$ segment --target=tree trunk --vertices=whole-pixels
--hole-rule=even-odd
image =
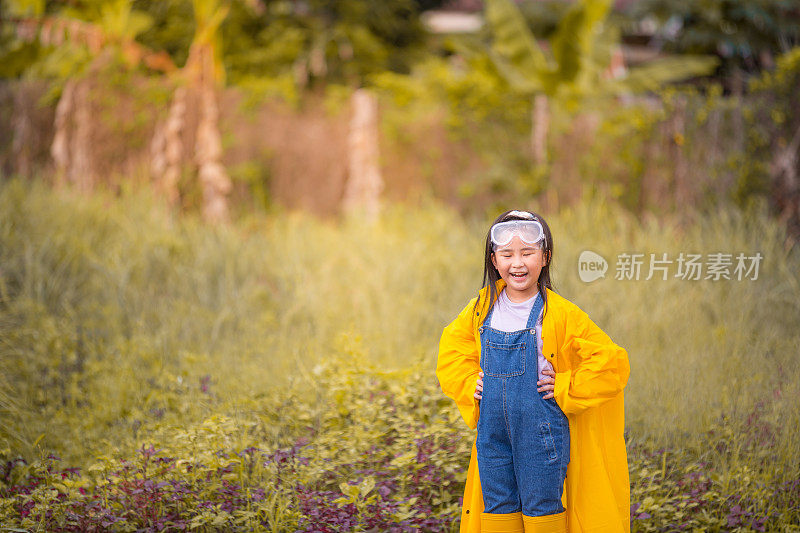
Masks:
[[[70,164],[67,176],[69,181],[81,192],[87,193],[92,191],[94,184],[94,176],[91,155],[91,127],[92,121],[90,95],[90,86],[88,80],[77,82],[74,92],[73,107],[74,129],[70,145]]]
[[[531,146],[533,161],[536,166],[545,166],[548,162],[547,141],[550,119],[549,104],[548,97],[543,94],[536,94],[533,100]]]
[[[179,179],[181,174],[183,158],[183,142],[181,136],[184,128],[186,108],[187,91],[185,87],[178,87],[174,92],[168,115],[165,122],[156,126],[151,146],[151,169],[154,177],[157,181],[157,187],[164,195],[169,205],[173,207],[177,206],[180,198],[178,187]]]
[[[348,177],[343,200],[344,212],[362,212],[368,220],[376,219],[380,210],[380,195],[384,187],[379,165],[379,149],[378,106],[377,98],[366,89],[357,89],[351,97],[352,113],[348,138]]]
[[[200,88],[200,120],[198,125],[195,149],[195,159],[198,166],[198,173],[203,195],[203,216],[208,222],[225,222],[228,218],[227,196],[232,188],[231,182],[224,167],[221,163],[222,150],[220,133],[218,127],[218,109],[215,90],[213,84],[208,83]]]
[[[684,152],[685,136],[686,104],[684,98],[679,98],[674,110],[673,125],[673,135],[672,144],[674,152],[674,172],[673,176],[674,182],[674,197],[676,209],[680,211],[690,207],[692,202],[689,180],[688,179],[688,163]]]
[[[55,111],[55,118],[54,123],[55,131],[53,140],[50,151],[55,165],[56,175],[56,186],[65,186],[68,175],[70,161],[69,154],[69,118],[72,111],[74,98],[74,91],[76,82],[73,80],[68,80],[65,85]]]
[[[770,169],[773,197],[776,201],[779,219],[788,225],[793,233],[797,233],[800,228],[800,169],[800,127],[799,125],[790,142],[783,148],[779,148],[775,151]]]

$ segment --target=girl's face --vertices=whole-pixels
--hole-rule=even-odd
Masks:
[[[518,236],[514,236],[510,243],[497,249],[492,254],[491,258],[493,264],[506,284],[506,292],[510,300],[517,302],[524,301],[534,296],[538,290],[537,282],[542,269],[546,264],[543,251],[540,247],[541,242],[535,245],[524,243]]]

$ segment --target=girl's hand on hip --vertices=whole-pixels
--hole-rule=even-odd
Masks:
[[[544,377],[537,382],[537,391],[542,392],[546,391],[547,393],[543,397],[543,399],[549,399],[554,397],[555,379],[556,375],[554,371],[549,369],[542,370],[542,374],[550,377]]]
[[[479,378],[477,379],[476,386],[476,390],[474,394],[474,397],[479,400],[482,398],[483,382],[482,378],[484,377],[484,373],[483,372],[479,372]]]

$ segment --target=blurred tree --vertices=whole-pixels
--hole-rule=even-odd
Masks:
[[[90,81],[81,75],[93,65],[99,65],[117,57],[130,67],[136,67],[143,61],[170,71],[174,69],[170,60],[152,61],[153,57],[160,57],[133,40],[136,36],[152,27],[152,17],[135,9],[131,0],[106,0],[98,2],[73,2],[45,16],[48,5],[40,1],[21,0],[8,3],[18,16],[17,40],[24,46],[28,43],[36,43],[27,65],[20,65],[20,74],[46,76],[59,80],[60,97],[56,107],[54,135],[51,151],[59,176],[81,190],[88,191],[94,187],[95,178],[91,154],[94,119],[91,106]],[[194,158],[203,195],[203,214],[210,222],[227,219],[227,195],[232,185],[221,162],[222,148],[218,124],[217,90],[225,81],[225,72],[221,58],[221,26],[230,9],[230,3],[223,0],[193,0],[193,35],[185,65],[178,75],[179,82],[187,86],[197,102],[198,121],[194,147]],[[169,164],[164,166],[167,182],[161,181],[167,197],[173,204],[177,197],[177,178],[183,154],[183,144],[175,145],[176,135],[184,129],[185,112],[175,112],[186,108],[187,91],[181,86],[175,93],[168,123],[170,128],[167,135],[157,127],[155,137],[161,139]],[[60,59],[71,58],[66,68]]]
[[[419,18],[421,10],[441,5],[439,1],[389,0],[374,2],[363,0],[230,0],[227,17],[219,30],[224,47],[218,50],[228,78],[235,84],[246,77],[291,75],[301,87],[330,81],[360,84],[367,75],[384,71],[408,72],[412,64],[424,53],[425,33]],[[148,0],[131,0],[131,7],[136,16],[146,15],[150,21],[147,26],[137,28],[136,40],[148,49],[167,52],[175,64],[182,65],[187,61],[195,33],[193,0],[175,0],[168,2],[152,2]],[[59,16],[94,22],[102,18],[102,10],[111,0],[72,0],[68,3],[52,0],[1,0],[2,11],[12,13],[14,17]],[[30,65],[38,43],[22,46],[13,36],[13,26],[4,23],[0,35],[0,75],[15,76]]]
[[[631,69],[623,78],[606,75],[612,53],[618,42],[618,32],[605,22],[611,7],[611,0],[580,0],[571,5],[559,22],[549,41],[550,49],[548,54],[541,48],[516,5],[510,0],[486,0],[486,15],[493,38],[489,52],[498,68],[513,89],[533,98],[532,125],[532,150],[534,161],[540,168],[547,165],[547,150],[546,145],[550,100],[555,101],[558,106],[575,106],[583,97],[654,88],[665,82],[709,73],[717,64],[713,59],[698,57],[677,60],[670,58],[654,61],[640,69]]]
[[[566,92],[577,93],[586,90],[590,80],[597,77],[596,69],[608,61],[593,61],[593,56],[601,52],[608,53],[606,47],[595,46],[603,34],[603,23],[610,8],[610,0],[588,0],[576,3],[566,12],[553,33],[551,40],[552,54],[548,57],[540,47],[521,13],[511,0],[486,0],[486,16],[494,38],[490,49],[490,53],[500,72],[509,82],[511,87],[533,97],[531,146],[534,162],[540,167],[547,164],[546,138],[549,127],[549,99],[567,96]]]
[[[731,87],[736,93],[743,88],[743,81],[739,77],[740,71],[754,72],[774,65],[774,58],[800,44],[800,3],[796,0],[707,0],[701,1],[675,0],[642,0],[633,4],[631,13],[636,19],[653,18],[660,24],[652,43],[670,52],[697,54],[713,54],[721,58],[721,74],[730,78]]]
[[[190,160],[184,134],[192,124],[191,115],[197,114],[196,129],[189,137],[194,139],[193,158],[202,195],[202,214],[208,222],[222,222],[228,219],[228,195],[232,187],[231,179],[221,161],[223,152],[219,123],[218,94],[226,79],[226,72],[222,57],[224,40],[221,28],[236,3],[230,0],[191,0],[192,24],[180,21],[178,15],[185,15],[182,5],[161,6],[161,21],[168,29],[163,35],[177,36],[177,42],[184,38],[184,29],[191,28],[193,33],[184,65],[174,78],[177,83],[166,119],[156,124],[150,148],[152,175],[170,205],[177,206],[180,199],[179,182],[185,163]],[[249,1],[247,8],[257,10],[258,6]]]
[[[228,216],[227,196],[231,188],[231,182],[225,169],[221,162],[222,150],[221,136],[219,130],[219,113],[217,99],[217,89],[224,83],[225,73],[221,58],[221,36],[220,27],[227,16],[231,5],[224,0],[193,0],[195,23],[195,34],[183,72],[192,90],[198,95],[200,106],[199,111],[200,115],[195,142],[195,157],[203,198],[203,214],[207,221],[218,222],[227,220]]]
[[[195,31],[195,24],[192,0],[174,0],[167,2],[154,2],[147,0],[133,0],[133,7],[146,13],[151,17],[153,22],[149,28],[138,36],[139,42],[152,49],[166,51],[177,65],[184,65],[187,59]]]
[[[68,3],[39,0],[1,0],[0,8],[7,15],[2,20],[0,34],[0,76],[7,78],[23,76],[47,79],[67,79],[81,73],[86,66],[101,52],[120,53],[123,61],[130,66],[144,65],[162,71],[174,68],[168,57],[145,47],[135,41],[137,35],[149,28],[153,19],[146,13],[135,9],[129,0],[103,0],[92,2],[72,2]]]
[[[800,86],[800,46],[776,58],[776,68],[765,71],[750,80],[747,99],[743,99],[744,109],[744,129],[747,135],[746,149],[738,155],[739,179],[735,193],[736,200],[741,204],[747,204],[753,197],[762,196],[768,198],[773,209],[786,224],[793,235],[800,236],[800,108],[798,104],[798,90]]]
[[[91,156],[93,123],[97,118],[92,115],[89,80],[85,79],[86,73],[112,63],[119,63],[131,68],[144,64],[157,69],[168,71],[175,67],[167,56],[148,50],[134,40],[137,34],[147,29],[151,22],[150,16],[133,9],[130,0],[108,0],[97,2],[73,2],[67,5],[39,0],[5,0],[2,5],[4,11],[10,14],[10,24],[3,24],[3,40],[0,44],[1,74],[7,77],[23,77],[51,80],[51,94],[58,99],[51,152],[57,171],[56,182],[68,181],[81,190],[88,191],[94,187],[96,179]],[[15,120],[15,144],[25,143],[24,110],[18,108],[19,120]],[[17,168],[25,168],[30,166],[18,163]]]
[[[406,73],[422,50],[425,34],[419,19],[420,3],[410,0],[389,0],[374,2],[363,0],[234,0],[229,3],[229,13],[220,29],[223,46],[221,57],[231,84],[251,77],[291,75],[300,87],[331,81],[359,84],[369,74],[389,70]],[[192,0],[176,0],[172,2],[154,2],[135,0],[134,5],[150,14],[154,20],[152,27],[140,36],[141,42],[154,49],[167,50],[178,65],[185,62],[194,30],[191,14]]]
[[[558,23],[562,20],[565,14],[570,7],[570,3],[560,0],[528,0],[517,3],[519,9],[531,31],[540,39],[549,39],[558,27]]]
[[[399,72],[407,72],[416,55],[420,53],[424,32],[418,17],[418,8],[412,0],[390,0],[379,2],[360,0],[311,0],[304,2],[269,1],[261,17],[260,31],[254,32],[252,44],[242,40],[242,46],[230,50],[231,68],[235,73],[291,72],[300,87],[329,81],[342,82],[359,85],[368,74],[388,70]],[[255,48],[259,49],[262,57],[248,55]]]

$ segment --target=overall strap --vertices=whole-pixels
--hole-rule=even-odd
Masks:
[[[537,292],[535,299],[534,304],[529,315],[527,324],[525,329],[534,329],[539,316],[542,310],[544,303],[542,298],[541,293]]]
[[[481,327],[486,326],[490,326],[491,324],[491,319],[494,309],[495,305],[499,299],[499,294],[498,297],[494,302],[493,301],[489,307],[489,310],[481,325]]]

